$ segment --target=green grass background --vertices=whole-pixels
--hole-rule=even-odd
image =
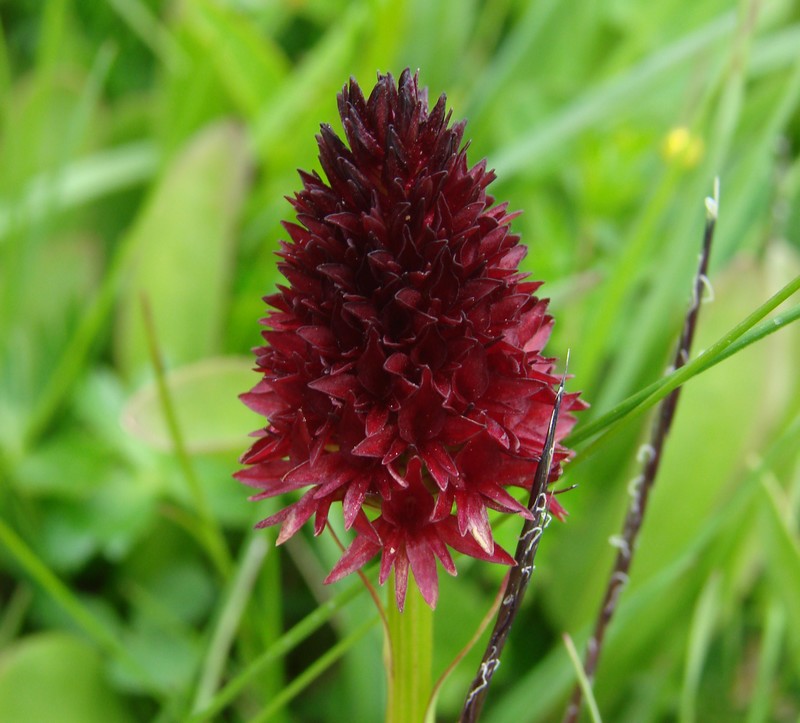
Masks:
[[[339,555],[332,539],[302,534],[276,550],[273,531],[252,532],[252,523],[275,510],[274,503],[252,504],[230,476],[257,420],[235,398],[255,382],[248,350],[258,342],[262,299],[279,282],[274,255],[299,168],[317,168],[314,136],[321,121],[336,124],[336,94],[351,75],[369,89],[377,72],[417,68],[432,97],[446,91],[455,118],[467,118],[472,163],[485,156],[498,173],[493,195],[525,213],[514,223],[531,250],[523,265],[544,285],[558,323],[548,351],[561,358],[571,348],[570,386],[592,403],[575,433],[665,373],[687,304],[704,224],[704,198],[721,178],[720,218],[695,353],[713,344],[800,272],[800,7],[788,0],[608,0],[291,0],[102,0],[3,0],[0,12],[0,720],[69,722],[175,720],[377,721],[383,717],[382,642],[371,603],[356,579],[326,589],[320,582]],[[634,563],[598,672],[596,702],[607,721],[797,721],[800,714],[800,374],[800,328],[790,325],[687,383]],[[558,721],[575,676],[560,634],[585,642],[608,572],[649,419],[642,404],[625,418],[602,424],[600,438],[583,438],[563,483],[580,485],[561,499],[571,516],[546,530],[528,597],[489,695],[484,721]],[[435,670],[442,670],[467,640],[495,596],[502,570],[460,559],[457,579],[444,579],[436,623]],[[440,720],[454,720],[480,656],[476,649],[448,680],[439,699]],[[500,541],[513,549],[518,520],[498,527]],[[796,319],[797,297],[776,312]]]

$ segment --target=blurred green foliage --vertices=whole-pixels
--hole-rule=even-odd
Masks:
[[[473,163],[486,156],[499,175],[493,193],[526,213],[514,223],[531,249],[524,267],[544,281],[558,325],[549,350],[560,357],[570,347],[572,382],[593,405],[580,421],[587,422],[662,375],[683,316],[702,231],[704,197],[721,177],[721,214],[711,273],[714,301],[703,306],[697,350],[711,344],[800,271],[800,10],[793,2],[506,0],[179,0],[3,1],[0,11],[0,720],[43,721],[58,700],[58,721],[201,720],[230,720],[375,721],[383,717],[384,689],[379,628],[359,629],[374,613],[356,580],[328,590],[319,584],[340,553],[331,539],[300,536],[276,552],[273,531],[252,532],[252,524],[275,508],[252,504],[230,476],[257,420],[235,398],[253,382],[247,350],[257,342],[264,296],[279,282],[274,255],[299,168],[314,168],[318,124],[336,121],[336,93],[351,75],[369,88],[377,72],[416,68],[433,98],[446,90],[455,118],[467,117]],[[797,373],[800,333],[790,326],[687,384],[634,564],[598,673],[596,696],[605,719],[617,721],[796,721],[800,713],[800,386]],[[614,554],[607,540],[619,529],[649,418],[634,413],[595,443],[583,443],[564,480],[580,487],[562,498],[571,518],[547,529],[533,585],[489,696],[486,721],[557,721],[575,677],[559,635],[586,640]],[[458,578],[443,580],[436,634],[436,668],[442,670],[466,642],[494,596],[503,571],[460,560]],[[479,656],[475,649],[444,686],[438,707],[443,720],[454,720]],[[513,548],[519,525],[511,519],[497,529],[504,546]],[[151,342],[167,369],[159,392]],[[152,311],[154,340],[143,325],[142,298]]]

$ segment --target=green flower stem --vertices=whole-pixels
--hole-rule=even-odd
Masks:
[[[397,608],[394,599],[390,599],[387,608],[388,626],[390,639],[388,647],[389,663],[388,669],[389,683],[389,693],[386,719],[387,723],[420,723],[424,721],[427,707],[432,691],[432,676],[433,612],[424,601],[416,585],[412,583],[408,588],[404,611],[400,612]],[[392,589],[395,581],[392,574]]]

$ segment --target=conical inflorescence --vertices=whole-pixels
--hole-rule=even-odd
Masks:
[[[512,558],[494,541],[487,510],[531,515],[508,491],[509,487],[531,488],[560,379],[553,374],[554,360],[541,355],[553,324],[545,301],[534,295],[540,283],[526,281],[518,266],[527,249],[509,227],[514,215],[485,192],[495,175],[482,163],[468,167],[462,123],[451,124],[443,95],[429,111],[426,92],[407,69],[397,80],[382,74],[368,99],[352,79],[337,98],[346,141],[325,124],[317,138],[323,175],[301,172],[303,188],[291,199],[297,222],[284,224],[290,240],[281,243],[280,268],[288,283],[264,301],[272,308],[264,321],[264,345],[255,350],[260,381],[242,400],[268,420],[243,459],[237,479],[260,490],[253,500],[299,492],[299,498],[259,524],[281,524],[278,543],[289,539],[313,516],[316,535],[324,530],[332,504],[340,502],[345,525],[356,536],[325,582],[336,581],[380,554],[380,583],[395,569],[397,605],[403,608],[409,567],[426,601],[434,607],[438,595],[437,562],[455,575],[450,549],[488,561],[513,564]],[[565,395],[556,438],[562,439],[574,423],[573,411],[584,407],[577,394]],[[557,445],[550,477],[555,480],[570,450]]]

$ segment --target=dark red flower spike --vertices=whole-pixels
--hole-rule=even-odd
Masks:
[[[483,163],[468,167],[463,123],[451,124],[443,95],[431,111],[416,76],[405,70],[397,81],[383,74],[367,99],[353,79],[338,96],[346,144],[325,124],[317,138],[324,177],[301,172],[303,189],[291,199],[298,222],[284,224],[290,240],[281,244],[279,267],[289,284],[264,300],[273,308],[263,323],[265,345],[255,350],[261,380],[242,400],[269,421],[241,462],[248,466],[235,476],[259,491],[256,500],[305,489],[299,499],[260,523],[260,527],[281,523],[278,541],[284,542],[313,517],[315,535],[323,531],[332,504],[341,501],[345,525],[357,535],[325,582],[336,581],[381,554],[380,583],[395,569],[397,605],[403,607],[409,567],[426,601],[433,607],[438,597],[437,562],[455,575],[449,548],[480,559],[512,565],[513,559],[494,542],[487,509],[530,515],[506,490],[512,486],[530,489],[560,379],[553,375],[554,360],[541,355],[553,324],[544,301],[533,295],[540,284],[525,281],[518,267],[527,250],[509,227],[514,215],[485,192],[495,175]],[[557,439],[565,437],[583,404],[576,394],[564,396]],[[550,480],[555,480],[570,450],[557,446]]]

